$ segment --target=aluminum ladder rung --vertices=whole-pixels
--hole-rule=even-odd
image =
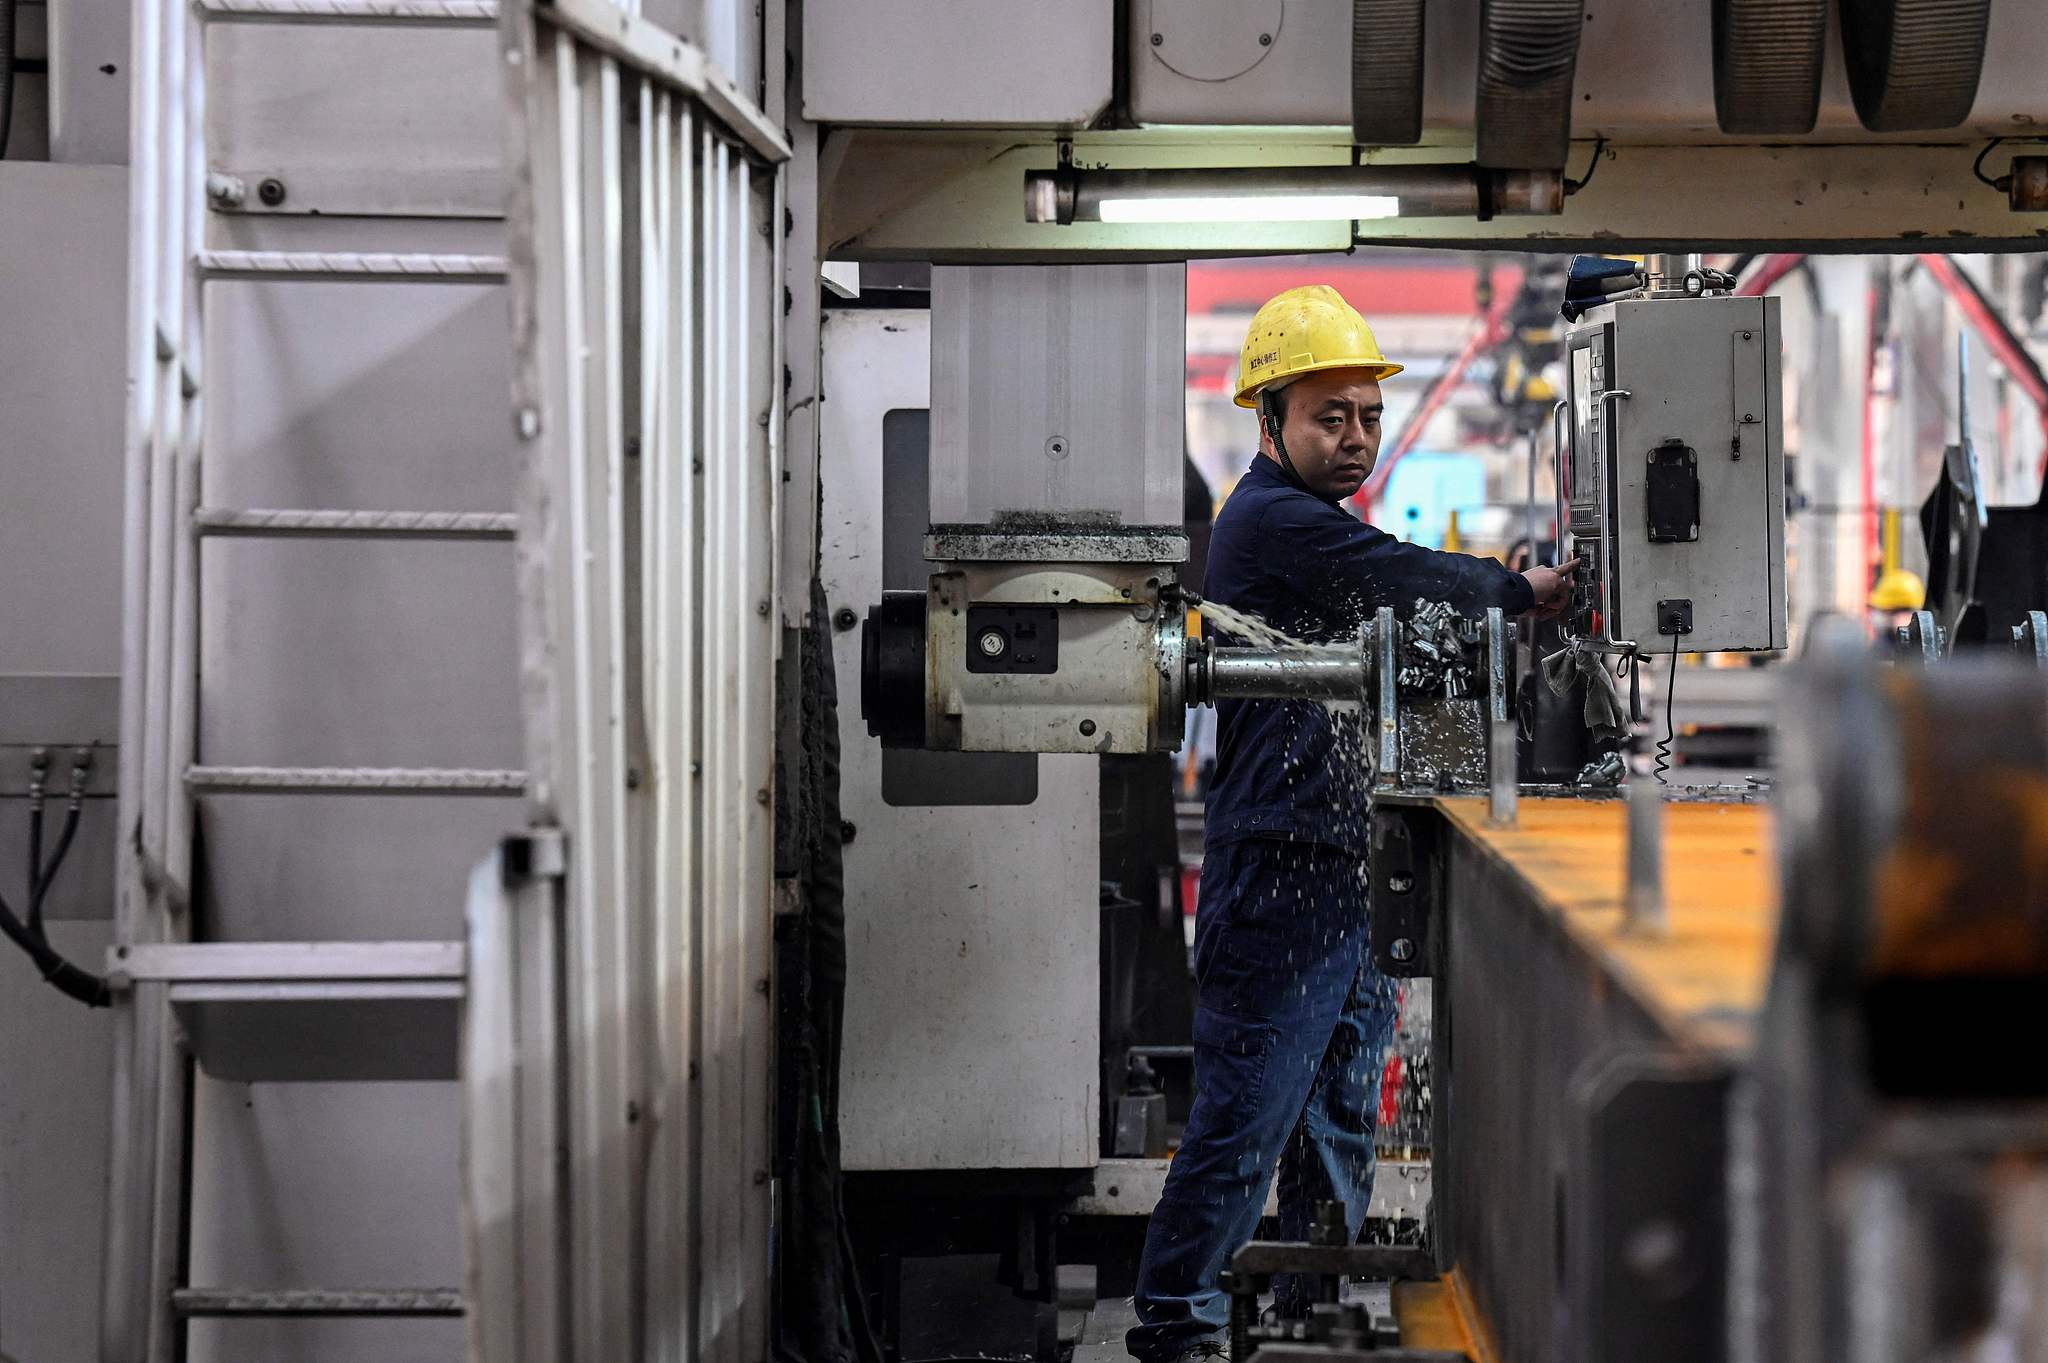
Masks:
[[[319,282],[497,283],[506,279],[507,263],[503,256],[448,253],[330,252],[232,250],[202,250],[194,256],[201,274],[212,280],[259,280]]]
[[[307,24],[345,24],[362,26],[479,27],[494,25],[499,11],[495,0],[196,0],[199,13],[210,20],[254,23]]]
[[[459,941],[241,941],[117,944],[108,950],[106,972],[116,988],[161,991],[200,1070],[216,1078],[238,1082],[446,1081],[460,1077],[460,1017],[467,990],[466,943]]]
[[[511,540],[519,527],[516,513],[201,508],[191,515],[195,532],[206,537],[281,537],[371,539],[478,540]]]
[[[466,973],[464,943],[426,940],[232,941],[142,943],[109,947],[107,966],[109,975],[132,981],[159,981],[177,984],[335,985],[381,983],[463,983]]]
[[[496,795],[520,794],[525,788],[525,772],[505,769],[222,766],[195,765],[187,769],[186,786],[194,792],[313,793]]]
[[[336,1290],[314,1289],[256,1289],[213,1287],[175,1289],[172,1294],[172,1311],[184,1317],[459,1317],[465,1313],[462,1291],[451,1288],[383,1288]]]

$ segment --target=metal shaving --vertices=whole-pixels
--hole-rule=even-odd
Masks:
[[[1397,655],[1397,684],[1406,696],[1440,696],[1451,700],[1472,694],[1476,686],[1476,658],[1484,628],[1483,620],[1464,619],[1448,602],[1416,600],[1409,620],[1401,627]]]

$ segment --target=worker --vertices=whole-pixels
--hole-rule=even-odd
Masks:
[[[1341,1201],[1354,1241],[1364,1222],[1372,1184],[1380,1070],[1394,1020],[1392,993],[1368,952],[1368,750],[1358,719],[1302,699],[1220,701],[1218,758],[1208,800],[1196,939],[1195,1096],[1184,1136],[1147,1229],[1127,1349],[1146,1363],[1220,1354],[1228,1310],[1218,1276],[1255,1229],[1277,1171],[1280,1238],[1304,1241],[1321,1202]],[[1516,574],[1495,561],[1408,544],[1352,516],[1343,504],[1371,475],[1381,441],[1381,381],[1402,369],[1385,358],[1367,322],[1330,286],[1286,290],[1257,312],[1242,350],[1235,402],[1259,410],[1260,449],[1217,516],[1203,594],[1307,642],[1351,639],[1381,605],[1406,611],[1420,598],[1447,601],[1464,612],[1559,613],[1569,598],[1569,571],[1537,566]],[[1279,1277],[1274,1302],[1282,1316],[1306,1316],[1310,1284]]]

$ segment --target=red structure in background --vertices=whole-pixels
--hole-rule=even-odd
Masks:
[[[1923,253],[1916,258],[1960,312],[1965,321],[2033,405],[2048,439],[2048,376],[1982,292],[1945,254]],[[1863,503],[1862,530],[1866,566],[1873,579],[1881,557],[1875,490],[1876,451],[1874,397],[1869,388],[1880,338],[1875,334],[1879,311],[1875,287],[1867,296],[1868,348],[1866,353],[1861,482]],[[1803,253],[1778,253],[1765,256],[1754,262],[1734,291],[1740,296],[1761,296],[1807,259]],[[2048,479],[2048,450],[2044,450],[2044,461],[2040,476]]]
[[[1509,301],[1503,301],[1473,329],[1472,335],[1446,368],[1434,379],[1416,408],[1409,416],[1391,448],[1382,454],[1373,473],[1352,499],[1363,518],[1370,522],[1377,502],[1384,493],[1395,467],[1412,451],[1426,427],[1461,382],[1473,359],[1498,345],[1507,338]]]
[[[1288,289],[1318,282],[1334,287],[1371,322],[1394,317],[1470,317],[1476,313],[1475,296],[1480,271],[1474,266],[1425,257],[1410,263],[1382,258],[1362,259],[1337,257],[1216,262],[1191,261],[1187,268],[1187,310],[1191,317],[1217,313],[1251,313],[1273,296]],[[1191,353],[1188,358],[1188,387],[1202,391],[1231,392],[1235,383],[1237,354],[1232,352]],[[1522,270],[1507,264],[1492,270],[1496,297],[1512,297],[1520,284]]]
[[[1187,304],[1190,315],[1218,312],[1252,312],[1271,297],[1290,288],[1322,282],[1333,286],[1371,322],[1381,315],[1471,315],[1478,270],[1471,265],[1435,262],[1408,264],[1383,260],[1360,262],[1341,258],[1328,261],[1227,263],[1190,261],[1187,274]],[[1520,285],[1521,271],[1518,266],[1498,266],[1493,273],[1496,293],[1511,295]]]

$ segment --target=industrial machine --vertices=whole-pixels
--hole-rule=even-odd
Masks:
[[[934,268],[932,275],[932,401],[930,526],[922,555],[934,565],[927,591],[891,592],[869,617],[863,641],[863,706],[871,733],[893,746],[1012,752],[1142,752],[1177,748],[1183,732],[1184,612],[1177,606],[1178,566],[1188,557],[1182,514],[1181,388],[1184,370],[1185,270],[1177,265]]]
[[[868,733],[886,747],[992,753],[1134,753],[1178,748],[1188,708],[1226,697],[1304,697],[1371,706],[1380,721],[1374,757],[1381,784],[1476,788],[1487,780],[1486,725],[1506,718],[1511,635],[1500,615],[1460,622],[1441,604],[1414,602],[1381,609],[1349,644],[1219,643],[1187,627],[1200,597],[1178,580],[1188,544],[1179,519],[1184,313],[1183,266],[936,267],[932,272],[930,523],[922,547],[930,568],[924,590],[888,590],[863,622],[860,702]]]
[[[1581,311],[1567,294],[1567,314],[1580,313],[1566,336],[1567,395],[1555,410],[1561,424],[1557,521],[1574,536],[1582,567],[1569,632],[1605,651],[1631,658],[1650,653],[1783,649],[1787,639],[1778,300],[1732,296],[1733,278],[1670,255],[1657,264],[1601,279],[1597,302]]]

